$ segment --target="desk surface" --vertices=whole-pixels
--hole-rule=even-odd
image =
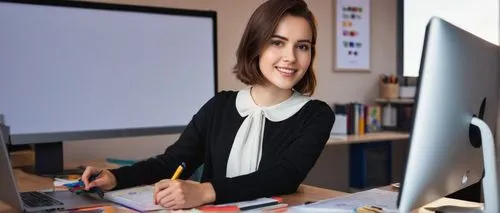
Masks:
[[[296,193],[282,196],[284,202],[290,205],[295,205],[302,204],[308,201],[316,201],[334,197],[344,195],[348,193],[338,191],[330,190],[312,186],[306,185],[301,185]],[[19,169],[14,169],[14,174],[17,180],[18,189],[21,191],[30,191],[37,190],[48,189],[53,187],[53,180],[49,178],[42,177],[30,174],[24,172]],[[12,212],[12,209],[4,203],[0,201],[0,213]]]
[[[331,135],[326,145],[338,145],[343,144],[364,143],[372,142],[387,141],[393,141],[404,140],[409,139],[409,133],[398,132],[386,131],[382,131],[384,132],[368,133],[361,135],[349,135],[343,136]]]
[[[348,194],[343,192],[316,187],[302,184],[299,188],[296,193],[281,196],[285,202],[291,206],[301,204],[310,201],[316,201],[335,197]],[[53,187],[53,180],[50,178],[46,178],[26,173],[18,169],[14,169],[14,174],[17,180],[18,189],[21,191],[27,191],[47,189]],[[444,205],[455,205],[471,207],[475,207],[482,204],[446,198],[442,198],[426,206],[432,207]],[[0,201],[0,213],[13,212],[13,210],[6,204]],[[106,163],[93,163],[91,165],[109,168],[110,167],[116,167],[115,165]],[[429,213],[424,209],[422,208],[414,212],[418,213]],[[119,207],[118,211],[132,212]],[[393,190],[389,186],[382,189]]]
[[[284,202],[292,206],[304,203],[308,201],[316,201],[348,194],[347,193],[338,191],[325,189],[307,185],[301,185],[296,193],[288,195],[282,195]],[[45,178],[25,173],[19,169],[15,169],[14,172],[18,182],[18,186],[20,191],[24,191],[39,190],[43,189],[52,188],[52,179],[48,178]],[[428,207],[432,207],[444,205],[457,205],[471,207],[475,207],[481,205],[477,203],[458,200],[447,198],[443,198],[427,205]],[[8,206],[0,201],[0,213],[12,212],[12,209]],[[414,212],[419,213],[429,213],[431,212],[422,208]],[[125,209],[119,209],[120,212]],[[389,190],[391,188],[385,188]]]
[[[465,207],[478,207],[483,205],[480,203],[466,201],[449,198],[442,198],[428,204],[423,207],[416,210],[412,211],[412,213],[434,213],[436,212],[426,210],[425,208],[428,207],[437,207],[447,205],[451,205]],[[380,187],[380,189],[391,191],[396,191],[400,190],[391,186],[387,186],[383,187]]]

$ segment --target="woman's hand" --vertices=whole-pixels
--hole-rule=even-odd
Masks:
[[[117,183],[115,176],[108,170],[89,166],[87,166],[81,178],[85,185],[85,190],[88,190],[93,187],[98,187],[102,189],[103,190],[108,191],[116,187]],[[93,181],[89,181],[89,180],[92,175],[96,175],[99,174]]]
[[[170,209],[179,209],[192,208],[200,206],[204,204],[211,203],[215,201],[215,192],[211,183],[201,183],[193,181],[187,180],[176,180],[164,179],[155,184],[154,199],[156,204],[158,204],[165,208]]]

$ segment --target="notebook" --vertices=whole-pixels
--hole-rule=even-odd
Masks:
[[[155,205],[153,197],[154,190],[154,186],[150,185],[145,185],[143,186],[134,187],[120,190],[112,191],[104,193],[104,199],[114,202],[127,207],[132,208],[139,211],[147,211],[160,210],[165,209],[159,205]]]
[[[159,205],[155,205],[153,197],[154,190],[154,186],[150,185],[144,185],[125,189],[107,192],[104,194],[104,198],[108,200],[133,209],[140,211],[146,211],[163,210],[164,208]],[[260,198],[254,200],[237,202],[218,205],[209,205],[203,206],[199,208],[201,210],[212,211],[220,209],[226,209],[229,207],[233,207],[240,211],[269,209],[282,208],[288,205],[281,203],[280,199],[274,198]]]

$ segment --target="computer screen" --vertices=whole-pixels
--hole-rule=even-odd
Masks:
[[[410,147],[403,182],[398,201],[399,212],[409,212],[413,209],[419,207],[471,185],[481,180],[484,166],[483,155],[483,149],[494,150],[493,143],[488,145],[475,126],[471,122],[477,118],[485,122],[494,133],[496,127],[498,104],[499,76],[499,47],[473,35],[439,18],[434,17],[428,22],[421,61],[417,95],[415,102],[414,121],[410,137]]]
[[[74,140],[176,133],[181,132],[195,114],[217,91],[216,13],[212,11],[203,11],[72,1],[10,1],[0,0],[0,114],[4,115],[5,124],[10,127],[10,143],[15,145],[24,144],[36,144]]]

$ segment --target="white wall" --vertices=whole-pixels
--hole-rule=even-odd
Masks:
[[[432,16],[436,16],[441,18],[494,44],[499,44],[499,10],[497,9],[500,5],[498,0],[483,0],[479,1],[475,0],[405,0],[404,7],[404,32],[404,38],[405,42],[404,47],[404,76],[418,76],[420,60],[425,32],[425,27]]]

